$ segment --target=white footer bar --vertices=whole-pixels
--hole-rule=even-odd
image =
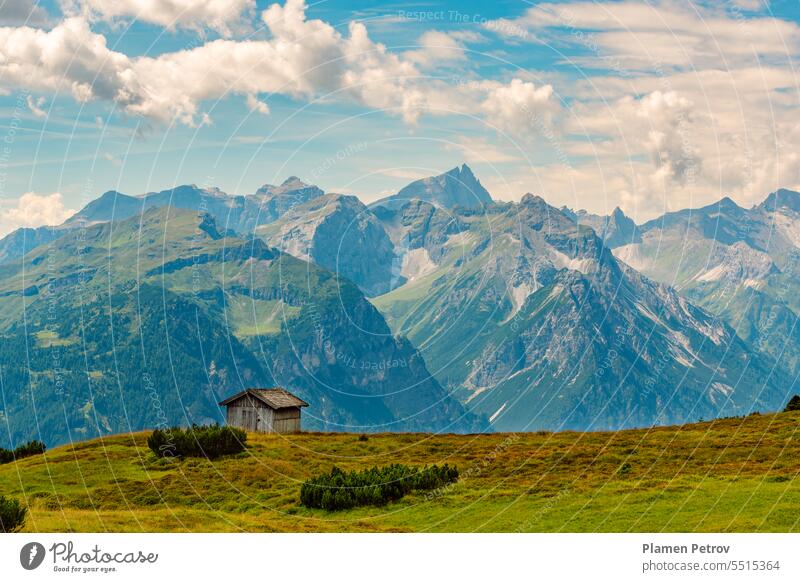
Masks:
[[[525,580],[719,580],[800,580],[800,536],[794,534],[377,534],[0,534],[0,570],[3,580],[97,579],[108,580],[190,580],[184,576],[200,576],[202,580],[218,579],[224,582],[236,579],[283,580],[324,580],[328,582],[443,580],[498,582]]]

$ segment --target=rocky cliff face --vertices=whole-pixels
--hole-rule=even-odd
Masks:
[[[784,371],[794,374],[800,369],[800,337],[796,323],[800,308],[797,283],[800,259],[800,194],[787,190],[780,190],[769,195],[762,204],[749,209],[742,208],[728,197],[700,209],[689,209],[664,215],[639,227],[641,238],[639,242],[618,247],[613,251],[619,259],[651,278],[675,286],[683,295],[730,323],[741,337],[757,350],[770,355]]]
[[[252,197],[258,202],[258,218],[254,220],[254,225],[266,224],[278,219],[291,209],[325,195],[323,191],[316,186],[307,184],[294,176],[288,178],[279,187],[267,184],[258,189]]]
[[[276,221],[259,228],[256,232],[272,245],[296,257],[310,261],[356,283],[366,295],[373,296],[387,292],[397,284],[392,275],[392,264],[395,252],[393,244],[382,225],[367,207],[355,197],[336,194],[328,194],[292,208]]]

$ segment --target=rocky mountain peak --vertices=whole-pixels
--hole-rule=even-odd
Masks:
[[[285,188],[297,189],[302,188],[308,187],[309,185],[296,176],[290,176],[281,183],[280,187]]]
[[[265,184],[258,189],[255,194],[263,196],[268,195],[280,195],[292,192],[303,191],[311,191],[315,192],[317,196],[322,195],[323,191],[316,186],[306,183],[296,176],[292,175],[287,178],[279,185]]]
[[[728,196],[724,196],[719,202],[719,207],[722,209],[733,209],[733,210],[741,208],[735,201]]]
[[[800,212],[800,193],[790,190],[782,188],[768,195],[760,207],[768,211],[772,212],[782,208]]]
[[[410,183],[394,195],[375,202],[372,206],[382,206],[392,208],[399,208],[413,200],[422,200],[439,207],[450,208],[460,207],[469,208],[480,208],[493,202],[490,195],[466,164],[453,168],[442,174],[420,179]]]
[[[544,207],[551,208],[547,202],[541,196],[530,193],[526,193],[520,201],[520,205],[528,207]]]

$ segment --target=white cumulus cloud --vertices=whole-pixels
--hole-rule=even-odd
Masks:
[[[391,53],[383,45],[371,41],[363,24],[351,22],[346,37],[321,20],[306,20],[304,0],[288,0],[284,6],[274,4],[264,11],[263,19],[271,35],[269,40],[215,40],[194,48],[155,56],[131,57],[109,49],[105,37],[92,31],[87,20],[79,16],[68,18],[48,31],[27,27],[0,27],[0,87],[57,92],[68,91],[78,101],[102,100],[113,101],[126,112],[168,122],[174,120],[194,126],[201,118],[200,103],[224,98],[231,94],[248,95],[276,93],[306,99],[332,94],[372,107],[383,108],[413,121],[425,97],[408,86],[417,73],[414,64]]]
[[[419,47],[418,49],[407,51],[404,56],[411,61],[423,67],[437,66],[444,62],[453,62],[462,61],[466,59],[464,46],[454,35],[435,30],[431,30],[422,34],[418,41]]]
[[[534,83],[514,78],[509,84],[490,83],[484,84],[490,89],[481,107],[489,123],[512,135],[533,135],[551,127],[554,116],[558,109],[558,103],[551,85],[536,86]]]
[[[48,195],[39,194],[32,192],[24,193],[12,206],[5,208],[0,207],[0,236],[21,227],[36,227],[46,225],[57,225],[63,222],[76,211],[65,207],[61,193],[56,192]]]
[[[247,20],[253,16],[256,8],[255,0],[68,0],[62,4],[65,13],[71,16],[84,16],[92,20],[100,20],[112,22],[119,19],[133,19],[157,25],[170,30],[181,28],[199,31],[211,29],[226,37],[245,28]]]
[[[49,17],[46,11],[38,5],[39,3],[34,0],[0,0],[0,25],[14,25],[42,26],[47,23]]]

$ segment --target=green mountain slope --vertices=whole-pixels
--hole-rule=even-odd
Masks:
[[[216,188],[204,188],[193,185],[183,185],[157,192],[148,193],[141,196],[131,196],[115,191],[108,191],[92,201],[60,225],[54,227],[20,228],[0,239],[0,264],[18,259],[42,244],[48,243],[65,234],[98,223],[124,220],[151,209],[169,207],[210,214],[221,228],[247,236],[258,226],[275,220],[294,207],[324,195],[318,187],[304,183],[296,177],[290,177],[279,186],[265,184],[252,195],[229,195]]]

